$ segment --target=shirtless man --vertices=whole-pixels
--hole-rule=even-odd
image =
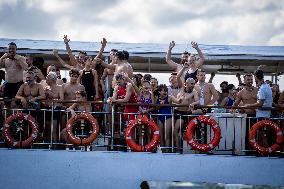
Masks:
[[[241,106],[239,105],[253,104],[257,102],[257,96],[258,90],[257,88],[253,86],[253,75],[252,73],[248,73],[244,75],[244,80],[245,86],[242,90],[238,92],[234,105],[236,107]],[[243,113],[247,114],[246,125],[246,134],[245,149],[248,150],[249,148],[249,131],[250,127],[254,124],[256,120],[252,118],[256,117],[255,116],[255,109],[239,109],[240,113]]]
[[[128,69],[127,74],[128,72],[128,77],[132,79],[133,77],[133,69],[130,63],[129,62],[129,55],[128,51],[124,50],[122,51],[124,54],[125,59],[123,61],[126,65],[127,63]]]
[[[85,67],[84,65],[87,60],[87,53],[83,51],[80,51],[79,54],[77,61],[75,57],[72,53],[72,51],[69,45],[70,39],[68,39],[67,35],[64,35],[63,39],[66,46],[66,48],[68,55],[69,56],[71,65],[75,68],[79,70],[81,70]],[[103,38],[103,40],[101,42],[101,48],[99,52],[96,57],[96,58],[100,58],[101,57],[107,42],[105,38]]]
[[[185,105],[185,107],[176,107],[175,110],[175,114],[179,114],[182,116],[176,116],[176,121],[174,127],[174,144],[177,148],[179,151],[181,144],[180,143],[181,139],[179,134],[180,130],[183,126],[183,125],[189,121],[189,117],[187,115],[194,113],[192,114],[202,113],[195,110],[194,111],[194,106],[199,105],[199,99],[198,94],[194,88],[195,84],[195,80],[192,78],[188,78],[185,82],[181,89],[179,91],[177,95],[177,99],[181,100],[179,105]],[[180,79],[180,75],[178,75],[178,79]]]
[[[245,105],[248,104],[253,104],[257,102],[257,96],[258,90],[257,88],[253,86],[253,75],[250,73],[248,73],[244,75],[244,82],[246,86],[237,94],[236,99],[234,105],[235,106],[237,107],[238,106],[241,104]],[[255,109],[243,109],[239,111],[242,113],[246,113],[247,115],[247,117],[255,117]]]
[[[20,86],[20,87],[15,97],[17,99],[21,100],[21,101],[23,108],[33,108],[36,102],[36,101],[40,100],[45,99],[46,96],[45,95],[44,90],[41,84],[35,82],[34,75],[34,73],[28,71],[26,75],[26,82]]]
[[[49,72],[49,73],[46,77],[46,87],[45,85],[44,90],[46,95],[46,99],[49,100],[64,100],[64,97],[63,90],[62,86],[57,84],[56,82],[57,80],[57,76],[55,72]],[[50,102],[45,102],[46,106],[51,107],[52,103]],[[62,104],[58,103],[60,104],[56,104],[56,106],[60,106]]]
[[[198,93],[198,94],[200,101],[200,105],[206,105],[204,106],[213,105],[218,99],[218,93],[213,84],[205,82],[206,75],[205,71],[201,70],[198,70],[197,75],[198,82],[196,83],[195,88],[195,89]],[[210,109],[206,111],[209,112],[210,112]]]
[[[268,84],[264,82],[264,74],[262,70],[258,69],[254,72],[254,76],[256,83],[257,88],[258,86],[257,100],[255,103],[245,104],[244,103],[243,107],[256,109],[256,118],[261,119],[266,118],[270,118],[271,114],[271,110],[266,110],[260,109],[264,107],[271,108],[272,108],[273,99],[272,96],[272,92],[271,88]],[[272,141],[271,139],[272,131],[268,128],[263,128],[259,130],[258,137],[258,143],[262,146],[266,147],[271,146]]]
[[[49,73],[46,77],[46,84],[47,84],[44,89],[46,97],[47,100],[64,100],[64,98],[63,89],[61,85],[56,84],[57,78],[57,76],[55,72],[49,72]],[[46,115],[49,117],[45,120],[47,121],[46,126],[50,126],[51,118],[53,121],[53,131],[52,135],[53,141],[57,141],[58,140],[58,136],[59,130],[58,123],[60,119],[60,114],[59,109],[60,111],[62,103],[54,103],[55,108],[54,106],[53,108],[58,111],[54,111],[54,114],[52,119],[51,116],[51,111],[48,111]],[[48,127],[44,127],[46,128],[44,133],[45,135],[45,137],[43,138],[47,139],[48,142],[50,138],[50,128]],[[52,108],[52,103],[51,101],[46,101],[45,104],[45,108],[49,109]]]
[[[6,98],[10,99],[14,98],[18,90],[23,83],[23,71],[27,69],[28,67],[25,57],[16,54],[17,47],[15,43],[13,42],[12,42],[8,44],[8,53],[5,53],[0,59],[0,68],[4,68],[6,72],[6,77],[5,77],[7,82],[5,85],[3,93],[3,97]],[[7,103],[7,105],[9,104],[11,103]]]
[[[114,65],[107,64],[101,61],[98,63],[101,63],[103,67],[109,68],[110,69],[115,70],[114,73],[114,77],[112,83],[112,85],[113,89],[116,84],[115,76],[120,73],[126,74],[130,79],[129,75],[133,75],[133,73],[129,72],[129,68],[128,64],[125,63],[125,56],[123,52],[121,51],[119,51],[115,54],[114,59]]]
[[[35,111],[31,111],[23,110],[23,113],[28,113],[36,119],[39,124],[39,133],[43,133],[43,121],[42,123],[43,118],[43,114],[38,112],[39,107],[40,109],[40,102],[36,102],[39,100],[42,100],[46,98],[43,88],[40,84],[35,81],[35,76],[33,72],[29,70],[26,74],[26,82],[20,86],[20,87],[15,97],[17,99],[21,101],[21,108],[26,109],[36,109]],[[28,132],[24,129],[23,135],[27,137]]]
[[[111,96],[112,96],[112,89],[111,91],[112,86],[112,82],[114,74],[114,70],[107,68],[106,69],[105,67],[104,72],[100,81],[103,91],[105,91],[107,92],[106,97],[107,98]],[[114,65],[114,57],[116,52],[118,52],[118,50],[116,49],[111,49],[110,54],[109,52],[110,62],[109,64],[111,65]]]
[[[80,74],[78,70],[73,69],[69,71],[70,80],[71,81],[67,83],[62,85],[63,88],[64,100],[75,100],[76,98],[75,92],[78,91],[85,91],[85,87],[82,85],[78,83],[78,78]],[[67,108],[68,107],[72,105],[72,103],[66,103]]]
[[[169,46],[168,52],[167,53],[166,60],[167,64],[177,72],[179,72],[182,68],[182,67],[185,62],[189,62],[190,63],[189,65],[183,74],[181,78],[183,83],[187,78],[191,78],[196,79],[197,71],[197,69],[201,67],[203,64],[205,60],[205,58],[202,52],[199,48],[197,43],[192,41],[191,43],[192,47],[193,48],[197,51],[200,58],[198,60],[194,55],[187,52],[184,52],[181,57],[181,63],[179,64],[174,62],[171,57],[171,52],[175,45],[175,43],[176,42],[172,41]]]

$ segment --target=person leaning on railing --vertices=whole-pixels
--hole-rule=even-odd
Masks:
[[[51,126],[51,121],[53,121],[53,134],[52,132],[53,141],[58,141],[59,129],[59,125],[61,114],[62,103],[54,102],[51,101],[56,100],[60,100],[60,101],[64,100],[64,97],[63,90],[62,86],[57,84],[56,82],[58,78],[55,72],[49,72],[47,76],[46,77],[46,85],[44,88],[46,99],[43,103],[44,110],[45,109],[47,109],[45,113],[46,124],[45,131],[43,137],[45,141],[49,142],[50,140],[50,134],[51,130],[49,126]],[[54,110],[53,113],[53,118],[51,118],[52,114],[52,109]]]
[[[258,69],[254,72],[254,76],[256,83],[257,87],[259,87],[259,89],[257,95],[257,102],[252,104],[246,104],[241,107],[250,108],[257,108],[256,111],[256,118],[258,118],[258,120],[265,119],[269,119],[271,115],[271,110],[264,110],[260,108],[272,108],[272,101],[273,103],[272,92],[271,87],[266,83],[264,81],[264,74],[262,70]],[[260,140],[259,141],[260,145],[267,147],[271,142],[272,131],[268,128],[264,128],[259,131],[259,136]]]
[[[195,86],[195,90],[197,91],[199,96],[200,104],[201,105],[209,106],[214,104],[218,99],[219,96],[217,91],[212,83],[209,83],[205,82],[206,76],[206,74],[204,70],[199,69],[197,73],[197,77],[198,81]],[[206,113],[210,113],[211,111],[211,109],[209,108],[207,109],[203,109],[204,114]]]

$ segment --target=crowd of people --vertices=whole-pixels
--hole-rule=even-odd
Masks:
[[[1,94],[4,100],[3,106],[10,108],[19,107],[24,109],[31,108],[43,108],[50,109],[52,105],[57,109],[66,109],[71,112],[78,111],[96,112],[101,111],[111,112],[111,105],[115,104],[116,112],[123,112],[122,121],[125,126],[135,118],[135,114],[141,114],[152,115],[160,128],[161,136],[161,146],[170,147],[172,143],[180,149],[180,131],[189,120],[188,115],[199,115],[213,112],[210,106],[215,105],[222,106],[227,112],[238,111],[246,114],[250,117],[265,118],[284,116],[280,110],[261,109],[265,107],[284,107],[284,92],[281,93],[278,85],[264,79],[264,73],[261,67],[253,73],[245,73],[242,81],[240,73],[236,75],[240,86],[235,86],[225,81],[220,84],[221,91],[217,91],[212,83],[215,74],[211,72],[211,78],[206,83],[206,70],[201,69],[205,59],[201,49],[195,41],[190,44],[196,50],[198,55],[187,52],[182,53],[179,63],[173,61],[171,52],[175,45],[174,40],[170,43],[166,58],[166,62],[173,70],[169,79],[169,85],[159,84],[157,79],[148,74],[134,74],[133,69],[129,61],[129,53],[125,50],[110,49],[109,57],[110,63],[104,63],[103,53],[107,43],[106,39],[101,40],[101,47],[96,57],[88,56],[86,52],[80,51],[78,56],[74,55],[69,44],[70,40],[66,34],[63,39],[69,57],[70,63],[65,62],[59,55],[57,49],[52,52],[62,67],[69,70],[70,81],[60,76],[60,69],[53,65],[49,65],[45,71],[42,59],[29,56],[24,57],[17,54],[17,46],[14,42],[8,43],[8,51],[0,59],[0,67],[5,70],[5,77],[1,74],[4,81],[1,87]],[[107,114],[103,132],[108,135],[111,131],[111,115]],[[53,118],[55,126],[61,123],[61,130],[64,130],[64,120],[60,120],[58,115]],[[103,101],[109,104],[103,106],[87,101]],[[58,102],[52,104],[51,100],[70,101],[62,103]],[[140,105],[123,105],[123,103],[140,103]],[[180,105],[173,108],[169,105]],[[54,133],[54,140],[58,139]],[[70,102],[77,99],[76,103]],[[158,106],[167,104],[170,106]],[[255,79],[256,86],[253,85]],[[77,101],[85,101],[81,103]]]

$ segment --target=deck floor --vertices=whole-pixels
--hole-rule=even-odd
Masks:
[[[50,188],[66,188],[71,189],[86,188],[139,188],[140,183],[145,180],[202,182],[219,183],[244,184],[259,185],[284,186],[284,158],[266,157],[240,156],[220,155],[188,154],[137,153],[108,151],[86,151],[48,150],[0,149],[0,177],[1,189],[12,188],[22,188],[24,189],[37,188],[45,189]]]

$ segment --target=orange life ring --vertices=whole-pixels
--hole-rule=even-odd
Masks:
[[[66,127],[66,130],[67,136],[71,143],[75,145],[89,145],[97,138],[99,131],[99,127],[97,123],[97,121],[91,114],[87,113],[84,112],[76,115],[68,120]],[[90,136],[86,138],[80,138],[74,135],[72,131],[72,130],[75,125],[74,123],[79,120],[84,120],[90,123],[92,127],[92,132]]]
[[[281,130],[276,123],[273,122],[269,120],[263,120],[258,122],[253,125],[249,132],[249,140],[250,146],[258,152],[264,155],[266,155],[276,151],[280,149],[280,145],[283,141],[283,134]],[[256,134],[259,129],[264,127],[266,126],[274,130],[276,134],[276,143],[271,146],[266,148],[262,146],[259,145],[256,140]]]
[[[19,147],[19,148],[23,147],[27,147],[31,145],[33,141],[37,138],[39,132],[38,125],[36,121],[31,115],[23,113],[18,113],[13,115],[12,115],[7,118],[4,124],[3,133],[5,140],[6,141],[8,145],[15,147]],[[12,122],[17,121],[15,120],[22,121],[27,121],[28,123],[28,125],[32,130],[27,139],[20,141],[15,140],[11,135],[10,129],[11,127]],[[21,126],[17,129],[22,130]]]
[[[126,138],[126,142],[129,147],[134,151],[139,152],[152,152],[157,145],[159,144],[160,140],[160,135],[159,128],[153,120],[147,118],[147,116],[143,115],[138,115],[136,119],[131,121],[128,125],[125,132]],[[152,135],[151,140],[148,144],[144,145],[140,145],[135,142],[133,138],[135,128],[139,127],[142,125],[143,125],[150,128],[152,132]]]
[[[201,151],[206,152],[213,150],[219,143],[221,138],[221,130],[216,121],[208,116],[205,116],[203,115],[196,118],[195,118],[188,123],[186,133],[186,138],[188,145],[190,145],[193,150],[197,150]],[[199,122],[202,123],[209,125],[212,129],[214,133],[214,137],[213,138],[210,142],[209,144],[200,144],[194,139],[194,135],[196,127],[197,127]]]

